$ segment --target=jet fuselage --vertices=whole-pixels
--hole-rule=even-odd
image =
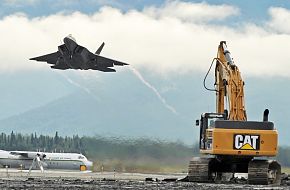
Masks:
[[[37,57],[33,58],[30,58],[30,60],[43,61],[53,65],[51,65],[51,69],[62,69],[60,70],[72,69],[89,70],[87,69],[98,70],[104,72],[117,72],[113,68],[115,65],[120,66],[129,65],[125,63],[105,57],[99,55],[104,47],[104,43],[103,42],[95,53],[91,52],[86,48],[77,44],[76,40],[70,35],[64,38],[64,44],[58,46],[58,51],[56,52]]]
[[[56,64],[53,68],[58,69],[68,69],[66,68],[77,69],[85,70],[89,69],[89,65],[91,61],[93,61],[94,60],[89,58],[88,50],[85,48],[78,45],[75,40],[69,37],[65,37],[63,41],[64,41],[64,45],[58,46],[58,50],[61,54],[61,57],[59,57]]]

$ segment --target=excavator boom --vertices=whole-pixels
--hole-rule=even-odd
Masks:
[[[243,121],[247,120],[244,99],[244,81],[242,80],[240,72],[238,68],[234,63],[231,57],[231,55],[227,48],[225,41],[221,41],[218,50],[216,61],[215,75],[216,95],[216,113],[223,113],[228,109],[224,106],[227,101],[228,103],[229,114],[227,119],[232,120],[238,120]]]

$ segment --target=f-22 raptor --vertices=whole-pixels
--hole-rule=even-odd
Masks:
[[[104,72],[116,72],[116,70],[110,67],[114,67],[115,65],[120,66],[128,65],[129,64],[115,60],[104,57],[99,55],[104,47],[104,41],[95,53],[90,52],[88,49],[77,44],[75,39],[70,35],[64,38],[64,44],[58,46],[58,51],[53,53],[29,59],[32,60],[47,62],[48,64],[52,64],[51,68],[54,69],[66,70],[67,69],[72,69],[89,70],[87,69],[98,70]]]

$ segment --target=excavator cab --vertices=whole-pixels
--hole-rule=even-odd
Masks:
[[[200,126],[200,136],[199,145],[200,149],[206,150],[207,149],[211,149],[212,145],[212,139],[207,137],[209,136],[206,133],[208,128],[209,129],[214,128],[215,122],[217,120],[226,120],[227,115],[226,114],[212,113],[203,113],[200,120],[196,120],[196,125],[199,126]]]

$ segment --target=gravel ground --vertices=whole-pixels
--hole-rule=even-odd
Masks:
[[[0,170],[0,189],[12,189],[16,190],[25,189],[39,189],[64,190],[87,189],[99,189],[103,190],[112,189],[123,189],[142,190],[146,189],[150,190],[185,189],[204,189],[208,190],[227,189],[241,189],[245,190],[250,189],[290,189],[290,181],[284,180],[284,184],[280,186],[255,186],[246,184],[246,180],[238,180],[236,185],[232,183],[224,184],[208,184],[184,182],[165,182],[164,179],[171,179],[171,180],[183,178],[186,174],[144,174],[114,173],[110,172],[102,173],[75,172],[55,171],[47,171],[43,174],[38,171],[33,171],[29,176],[27,171],[11,170],[8,171],[4,170]]]
[[[113,181],[91,180],[69,179],[61,179],[57,178],[45,179],[32,179],[0,179],[0,189],[12,189],[16,190],[25,189],[55,189],[64,190],[87,189],[99,189],[103,190],[114,189],[120,189],[145,190],[143,189],[154,190],[159,189],[161,190],[174,189],[178,190],[183,189],[194,189],[198,190],[200,189],[205,190],[228,189],[244,189],[242,190],[251,189],[289,189],[289,186],[256,186],[244,184],[203,184],[199,183],[179,182],[155,182],[135,181],[123,180]]]

